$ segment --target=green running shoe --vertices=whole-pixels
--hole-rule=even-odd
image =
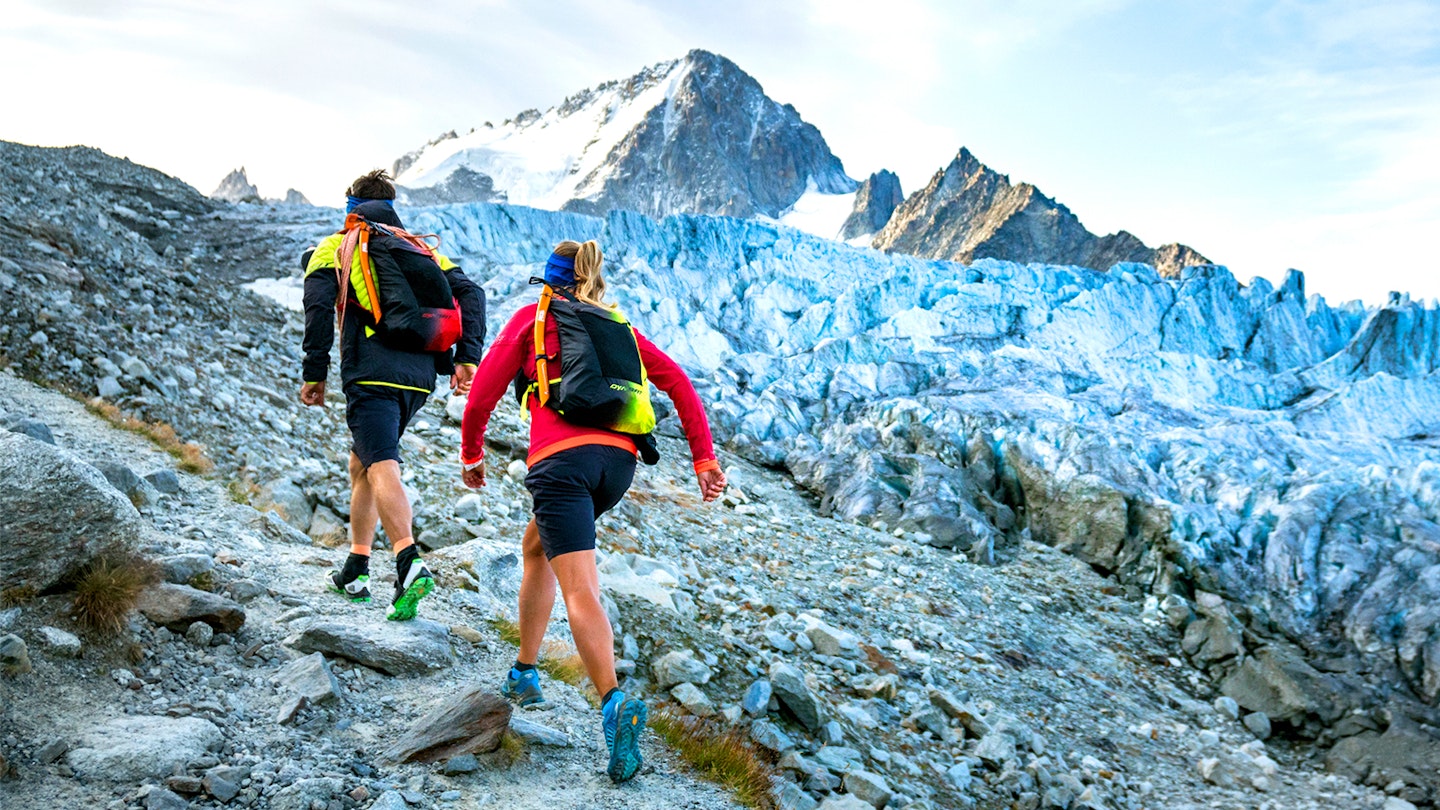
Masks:
[[[403,577],[397,577],[394,597],[387,611],[386,620],[397,621],[406,621],[416,618],[418,602],[435,588],[435,582],[433,576],[424,565],[422,560],[416,558],[408,567]]]
[[[342,581],[342,571],[329,571],[324,578],[327,589],[331,592],[339,594],[356,603],[367,603],[371,601],[371,595],[368,589],[369,574],[362,574],[347,582]]]

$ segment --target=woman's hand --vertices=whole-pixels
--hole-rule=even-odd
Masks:
[[[697,473],[698,481],[704,502],[711,502],[720,497],[728,483],[723,471],[716,469]]]
[[[462,475],[463,482],[468,488],[475,489],[481,488],[486,486],[486,477],[485,464],[482,460],[477,466],[463,470]]]

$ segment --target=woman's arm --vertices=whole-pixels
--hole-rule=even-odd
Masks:
[[[525,333],[533,325],[534,311],[531,306],[518,311],[507,324],[482,359],[471,387],[462,421],[462,437],[461,458],[463,464],[475,464],[484,458],[484,434],[494,408],[515,376],[523,367],[526,348]]]
[[[665,392],[675,405],[690,447],[696,473],[720,470],[708,421],[700,399],[684,370],[672,359],[636,330],[635,335],[649,379]]]

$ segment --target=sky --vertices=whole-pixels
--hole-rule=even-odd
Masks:
[[[1180,240],[1230,268],[1243,281],[1259,275],[1278,281],[1289,267],[1305,270],[1309,292],[1376,304],[1394,289],[1422,299],[1440,296],[1440,260],[1430,243],[1440,232],[1440,1],[1049,0],[789,0],[435,0],[431,2],[259,0],[234,3],[170,0],[8,0],[0,22],[0,70],[7,78],[0,139],[43,145],[87,144],[168,172],[209,193],[232,168],[243,165],[264,196],[279,197],[294,186],[319,204],[338,204],[349,180],[444,133],[552,106],[573,92],[700,47],[729,57],[822,132],[853,178],[884,168],[897,172],[906,194],[921,187],[965,145],[985,164],[1062,202],[1097,234],[1126,229],[1152,245]]]

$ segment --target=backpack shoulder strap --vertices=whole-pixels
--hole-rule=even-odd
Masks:
[[[380,301],[369,257],[369,244],[372,228],[370,222],[352,212],[348,216],[341,232],[345,235],[336,251],[336,269],[339,292],[337,303],[340,321],[343,325],[344,310],[349,297],[351,270],[358,249],[361,275],[370,304],[368,310],[374,321],[378,323],[381,316]]]
[[[533,336],[537,377],[536,382],[540,405],[545,406],[548,402],[550,394],[549,383],[548,360],[546,356],[545,325],[554,291],[548,284],[543,287],[537,308],[533,331]]]

